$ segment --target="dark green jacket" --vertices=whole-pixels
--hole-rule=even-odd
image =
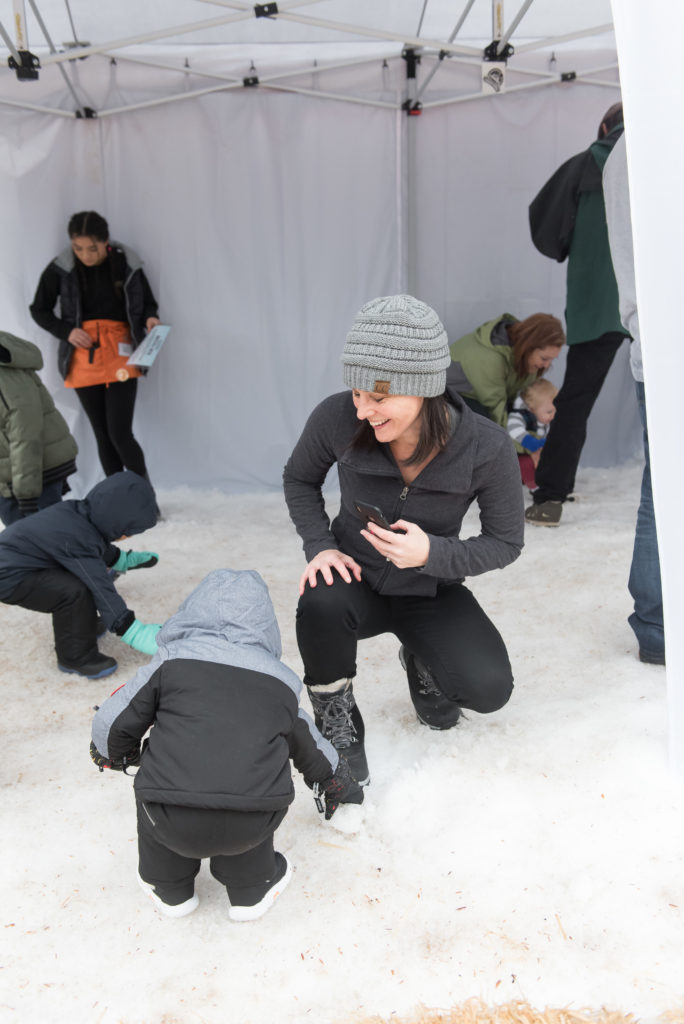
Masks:
[[[610,252],[602,187],[602,169],[609,154],[624,128],[620,124],[603,139],[595,141],[588,149],[565,162],[552,176],[532,202],[529,210],[532,241],[541,253],[559,261],[568,260],[566,309],[567,341],[568,345],[592,341],[609,332],[627,333],[621,324],[618,307],[618,293]]]
[[[490,418],[504,428],[507,424],[509,408],[520,392],[537,377],[537,372],[521,376],[516,373],[513,362],[513,354],[505,329],[505,324],[518,322],[511,314],[502,314],[452,343],[450,347],[452,365],[448,371],[448,384],[465,397],[474,398],[489,411]]]
[[[13,497],[21,504],[34,501],[40,496],[45,482],[65,477],[76,468],[74,461],[78,448],[61,413],[56,409],[52,398],[36,372],[43,367],[42,354],[36,345],[4,332],[0,332],[0,493],[5,497]]]

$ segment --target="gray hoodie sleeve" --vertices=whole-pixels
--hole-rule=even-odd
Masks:
[[[93,720],[92,729],[92,740],[99,753],[105,757],[116,758],[124,756],[139,742],[153,723],[158,702],[158,670],[162,663],[161,656],[155,655],[148,664],[140,668],[128,682],[115,691],[99,708]]]

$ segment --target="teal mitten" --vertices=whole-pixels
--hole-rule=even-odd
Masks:
[[[121,551],[118,559],[111,568],[118,573],[124,573],[131,569],[145,568],[155,566],[159,559],[158,554],[151,552]]]
[[[157,653],[156,636],[162,626],[158,624],[144,624],[135,618],[131,625],[122,636],[121,639],[128,645],[144,654],[153,655]]]

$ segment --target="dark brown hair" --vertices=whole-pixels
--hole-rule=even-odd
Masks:
[[[550,347],[560,348],[565,342],[565,335],[561,322],[555,317],[549,314],[537,313],[517,322],[507,324],[507,330],[511,345],[513,356],[513,363],[516,374],[521,377],[527,375],[527,357],[535,350]],[[539,371],[538,376],[543,372]]]
[[[424,398],[419,415],[421,420],[419,440],[410,458],[401,463],[406,466],[418,464],[428,458],[435,450],[442,451],[449,440],[450,430],[449,407],[444,394],[434,397]],[[350,444],[350,448],[370,452],[377,444],[375,433],[365,419],[360,424]]]
[[[623,107],[622,102],[617,102],[610,107],[603,116],[598,132],[598,139],[602,139],[618,126],[623,124]]]
[[[67,229],[70,238],[79,237],[89,237],[101,242],[107,242],[109,239],[109,228],[106,219],[94,211],[83,211],[72,215],[69,221]]]

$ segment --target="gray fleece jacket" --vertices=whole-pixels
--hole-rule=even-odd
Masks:
[[[388,445],[377,443],[369,452],[349,447],[359,425],[350,390],[326,398],[312,413],[284,471],[285,495],[291,518],[302,540],[307,561],[324,549],[336,548],[353,557],[362,567],[364,578],[376,592],[391,595],[434,595],[440,583],[462,581],[465,577],[504,567],[519,557],[524,541],[523,500],[517,456],[507,433],[498,425],[472,412],[457,393],[448,393],[455,424],[448,444],[409,485],[405,485]],[[378,506],[390,522],[403,518],[420,526],[430,537],[430,554],[423,568],[400,569],[388,562],[359,534],[364,525],[355,513],[354,500]],[[334,463],[338,468],[341,496],[340,512],[331,524],[326,512],[321,486]],[[480,534],[463,540],[459,537],[463,519],[473,501],[478,503],[480,519]]]

